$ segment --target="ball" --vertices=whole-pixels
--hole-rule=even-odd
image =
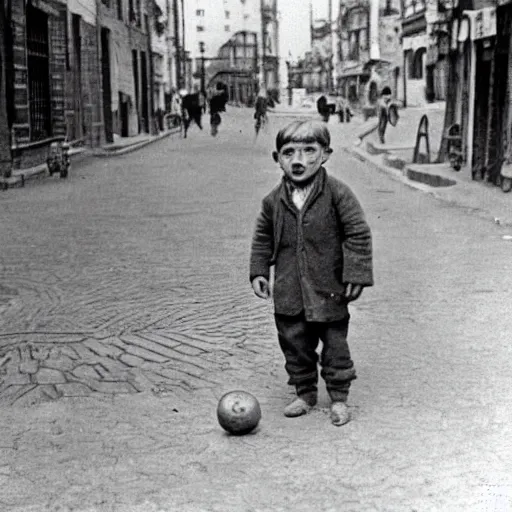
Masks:
[[[256,428],[261,418],[261,409],[258,400],[251,394],[244,391],[237,390],[226,393],[222,396],[218,404],[217,411],[217,418],[222,428],[231,434],[236,435],[244,435],[249,433]]]

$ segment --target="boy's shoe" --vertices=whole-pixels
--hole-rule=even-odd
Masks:
[[[341,402],[337,401],[332,403],[331,408],[331,421],[333,425],[338,426],[344,425],[350,421],[350,414],[347,406],[345,402]]]
[[[308,413],[312,408],[315,404],[316,401],[307,401],[300,397],[298,397],[284,408],[284,415],[287,417],[296,417],[301,416]]]

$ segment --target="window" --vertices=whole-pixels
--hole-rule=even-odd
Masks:
[[[48,19],[47,14],[28,4],[26,14],[26,30],[28,74],[29,111],[30,121],[30,137],[32,141],[46,138],[52,135],[50,85],[50,79]]]
[[[230,25],[225,25],[224,29],[225,29],[226,32],[229,32],[230,30]]]
[[[199,24],[196,28],[197,32],[204,32],[204,26],[200,25]]]
[[[136,26],[140,28],[141,26],[141,0],[136,0]]]
[[[197,9],[196,12],[196,16],[199,17],[204,17],[205,13],[204,9]]]
[[[226,19],[230,19],[230,11],[226,10],[225,13],[225,17]]]
[[[407,53],[409,64],[409,78],[414,79],[423,79],[423,75],[424,63],[426,53],[426,49],[424,47],[417,49],[414,53],[411,49]]]
[[[426,10],[426,5],[425,0],[404,0],[403,9],[403,18],[406,18],[418,13],[422,12]]]
[[[361,56],[361,52],[367,51],[369,46],[368,15],[367,10],[356,9],[349,13],[348,18],[348,27],[349,47],[348,60],[358,61]]]

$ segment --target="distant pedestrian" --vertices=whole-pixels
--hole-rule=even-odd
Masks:
[[[342,96],[337,98],[336,105],[336,111],[338,115],[340,123],[350,122],[352,114],[348,101]]]
[[[321,117],[324,122],[328,123],[330,118],[330,108],[326,96],[323,95],[318,98],[317,103],[317,110]]]
[[[228,96],[226,86],[220,82],[218,82],[215,87],[213,91],[209,101],[210,113],[210,117],[211,135],[216,136],[218,132],[218,127],[221,123],[221,118],[220,113],[226,111],[226,105],[228,100]]]
[[[193,120],[201,130],[203,129],[202,122],[203,108],[201,104],[201,100],[200,93],[197,88],[193,93],[186,93],[182,98],[182,108],[184,113],[183,117],[184,129],[184,137],[187,137],[188,130]]]
[[[289,377],[288,383],[295,386],[297,398],[284,408],[285,417],[295,417],[305,414],[317,403],[318,363],[317,347],[321,339],[323,346],[320,361],[322,368],[321,375],[325,382],[331,401],[331,421],[337,427],[349,421],[350,417],[346,403],[351,382],[356,376],[347,341],[349,318],[348,304],[359,297],[365,287],[373,285],[371,233],[361,206],[351,189],[341,181],[327,174],[323,164],[327,162],[331,153],[329,131],[323,123],[308,121],[295,121],[278,132],[273,157],[284,173],[281,183],[263,199],[262,208],[257,220],[251,248],[250,279],[255,295],[265,299],[270,297],[270,266],[274,267],[273,301],[279,342],[286,361],[285,367]]]
[[[382,89],[381,96],[378,102],[378,134],[381,144],[385,144],[385,134],[388,122],[389,121],[388,112],[391,101],[392,94],[390,88],[386,86]]]
[[[274,100],[272,98],[268,93],[265,86],[261,86],[255,103],[255,110],[254,114],[255,124],[255,131],[257,136],[261,127],[267,124],[268,118],[267,113],[269,108],[274,108],[275,106]]]

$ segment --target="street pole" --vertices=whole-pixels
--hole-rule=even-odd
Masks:
[[[264,0],[260,0],[261,25],[262,49],[261,65],[261,69],[260,86],[262,83],[266,90],[266,72],[265,68],[266,54],[266,22],[265,5]]]
[[[175,62],[175,67],[176,87],[178,91],[182,88],[181,67],[181,52],[179,32],[180,32],[179,21],[179,13],[178,0],[173,0],[174,32],[174,40]]]
[[[199,48],[201,56],[201,85],[200,89],[201,93],[205,94],[205,60],[204,56],[205,50],[205,43],[201,40],[199,43]]]
[[[181,20],[182,40],[182,44],[183,58],[180,64],[183,66],[181,74],[181,78],[183,82],[183,86],[186,87],[186,75],[187,71],[186,66],[186,59],[185,36],[185,19],[184,4],[184,0],[181,0]]]

